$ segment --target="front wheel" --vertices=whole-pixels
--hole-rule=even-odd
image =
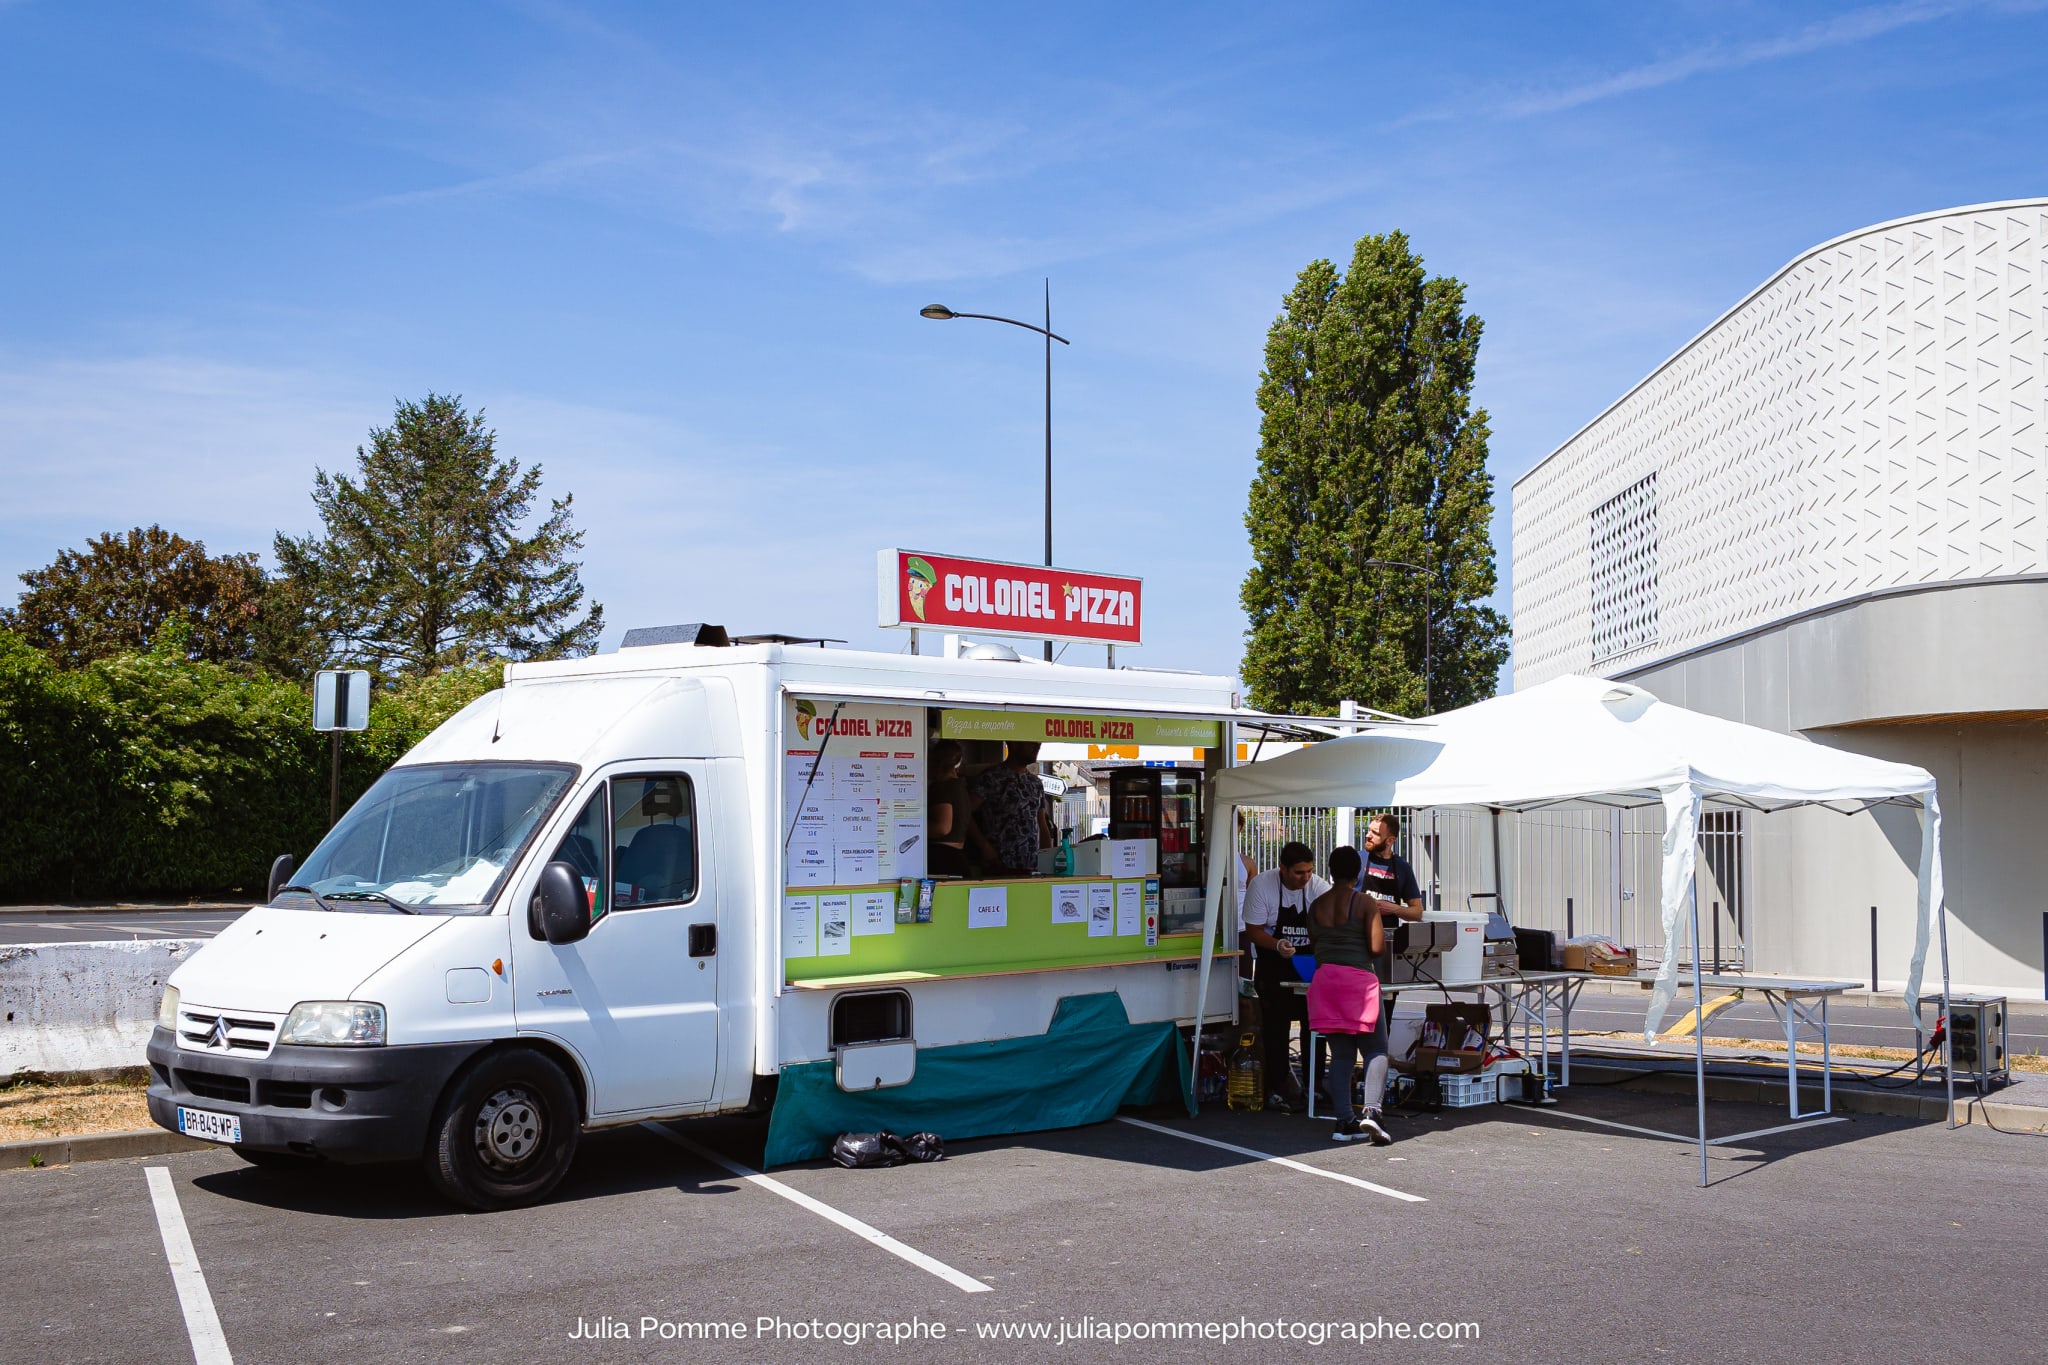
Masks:
[[[560,1067],[539,1052],[522,1048],[491,1053],[457,1078],[438,1109],[430,1133],[425,1165],[432,1184],[454,1202],[480,1210],[500,1210],[533,1203],[545,1198],[568,1172],[579,1140],[581,1116],[574,1089]]]

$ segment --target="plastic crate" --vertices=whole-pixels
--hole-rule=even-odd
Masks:
[[[1442,1074],[1439,1079],[1442,1106],[1449,1108],[1462,1108],[1496,1103],[1498,1099],[1498,1076],[1491,1074]]]

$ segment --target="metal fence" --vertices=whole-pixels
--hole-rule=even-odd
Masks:
[[[1469,809],[1403,810],[1398,850],[1413,866],[1430,908],[1500,910],[1517,926],[1552,930],[1560,939],[1598,933],[1637,950],[1645,965],[1661,956],[1662,809],[1654,806],[1623,810],[1587,806],[1519,813]],[[1698,870],[1703,955],[1731,971],[1746,968],[1748,857],[1744,812],[1708,809],[1702,813]],[[1259,871],[1276,866],[1281,846],[1290,839],[1309,844],[1321,870],[1346,829],[1355,846],[1374,811],[1295,807],[1246,808],[1237,846]]]

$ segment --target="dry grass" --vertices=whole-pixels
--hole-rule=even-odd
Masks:
[[[1837,1044],[1831,1050],[1835,1058],[1895,1063],[1910,1060],[1913,1055],[1910,1049]],[[1782,1038],[1756,1038],[1726,1037],[1709,1034],[1706,1040],[1709,1047],[1783,1053],[1786,1045]],[[2048,1074],[2048,1058],[2036,1053],[2013,1053],[2007,1058],[2014,1072]],[[1641,1043],[1641,1033],[1636,1031],[1614,1031],[1594,1033],[1575,1032],[1574,1038],[1606,1038]],[[1821,1043],[1802,1041],[1796,1046],[1799,1055],[1818,1057],[1823,1051]],[[1692,1040],[1689,1034],[1681,1038],[1660,1037],[1660,1043],[1691,1048]]]
[[[146,1079],[140,1071],[132,1077],[84,1082],[56,1082],[33,1078],[0,1082],[0,1142],[75,1137],[99,1133],[141,1130],[152,1126],[145,1103]]]

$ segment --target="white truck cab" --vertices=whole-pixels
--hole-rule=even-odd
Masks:
[[[1231,679],[765,646],[658,645],[582,660],[508,666],[506,687],[472,702],[383,775],[282,884],[171,976],[149,1048],[151,1117],[166,1128],[227,1143],[259,1165],[421,1160],[444,1194],[474,1208],[506,1207],[544,1197],[566,1173],[584,1128],[768,1107],[783,1066],[833,1057],[831,989],[798,992],[785,970],[786,722],[794,696],[890,700],[917,717],[940,705],[1107,708],[1120,713],[1226,717],[1237,707]],[[1043,1031],[1057,1001],[1081,989],[1122,990],[1130,1017],[1192,1021],[1195,972],[1169,979],[1153,961],[1101,964],[1032,984],[1029,972],[901,987],[923,1025],[902,1051]],[[1227,1018],[1235,996],[1220,974],[1209,995]],[[894,1061],[861,1084],[886,1086]]]

